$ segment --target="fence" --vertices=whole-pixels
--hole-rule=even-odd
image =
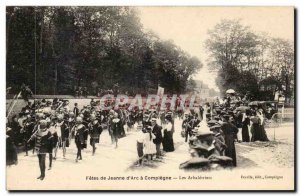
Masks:
[[[276,140],[276,132],[277,128],[285,126],[293,126],[294,124],[294,112],[290,112],[290,111],[287,113],[283,111],[284,112],[275,113],[273,114],[271,119],[265,121],[265,127],[271,129],[273,129],[273,139]]]

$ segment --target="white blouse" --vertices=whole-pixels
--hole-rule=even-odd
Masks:
[[[167,131],[172,131],[172,123],[170,122],[168,122],[165,128]]]

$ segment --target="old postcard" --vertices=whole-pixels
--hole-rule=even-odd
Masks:
[[[280,190],[295,191],[295,128],[294,124],[295,102],[294,7],[170,7],[74,6],[6,6],[6,190],[134,190],[162,191],[197,190],[257,190],[261,191]]]

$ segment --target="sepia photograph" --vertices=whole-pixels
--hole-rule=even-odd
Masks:
[[[78,190],[85,191],[281,191],[296,191],[295,148],[296,144],[295,131],[296,80],[295,69],[295,8],[291,6],[251,6],[228,7],[172,6],[16,6],[6,6],[6,88],[6,191],[17,191],[57,190],[64,191]]]

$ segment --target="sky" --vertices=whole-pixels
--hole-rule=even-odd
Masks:
[[[293,41],[294,37],[294,11],[293,7],[138,7],[140,18],[145,30],[150,30],[156,33],[162,40],[173,40],[175,44],[179,46],[191,55],[199,58],[204,66],[193,78],[201,80],[211,88],[213,88],[218,91],[219,90],[215,83],[216,73],[211,73],[208,69],[207,64],[208,52],[205,48],[204,42],[208,37],[207,32],[223,19],[240,19],[242,24],[250,26],[253,31],[258,32],[263,32],[272,37],[277,37]]]

